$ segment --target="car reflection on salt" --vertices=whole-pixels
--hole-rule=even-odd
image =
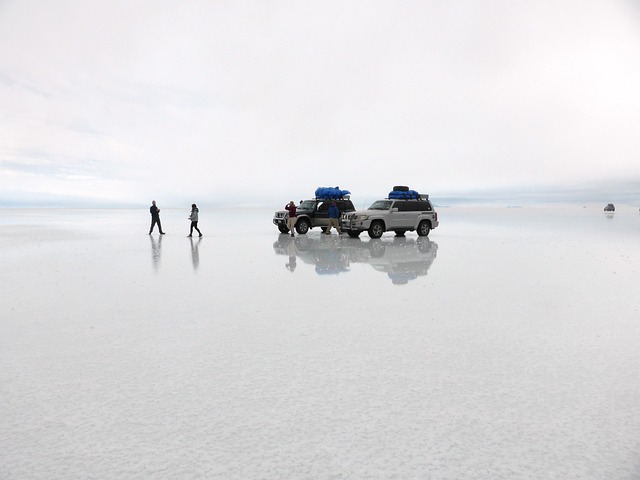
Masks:
[[[402,237],[395,237],[391,239],[373,239],[368,241],[344,236],[328,236],[320,235],[319,237],[301,236],[293,238],[286,235],[281,235],[273,245],[276,254],[289,256],[289,261],[285,266],[292,272],[291,265],[297,265],[298,257],[305,264],[314,265],[316,273],[322,275],[348,273],[352,264],[368,263],[376,270],[387,274],[393,284],[403,285],[426,274],[436,258],[438,245],[427,237],[410,238]]]

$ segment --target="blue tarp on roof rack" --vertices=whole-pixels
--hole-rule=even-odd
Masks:
[[[315,192],[315,198],[332,199],[342,199],[345,195],[349,195],[351,192],[347,190],[343,190],[338,187],[318,187]]]
[[[419,193],[417,191],[413,190],[409,190],[407,191],[391,191],[388,196],[389,199],[416,199],[419,197]]]

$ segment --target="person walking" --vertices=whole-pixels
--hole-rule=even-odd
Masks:
[[[329,207],[328,212],[329,222],[324,234],[330,234],[331,227],[335,227],[339,235],[341,233],[340,226],[339,222],[340,212],[335,202],[332,202]]]
[[[285,208],[288,212],[288,218],[287,225],[291,233],[291,236],[294,237],[294,228],[296,223],[297,217],[296,218],[297,213],[297,209],[295,204],[292,199],[290,203],[285,206]]]
[[[151,225],[149,235],[152,233],[155,226],[157,223],[160,234],[162,235],[166,234],[162,230],[159,214],[160,210],[157,206],[154,199],[150,208],[151,220]]]
[[[197,204],[192,204],[192,209],[189,217],[188,217],[191,221],[190,232],[188,236],[188,237],[192,237],[194,227],[198,232],[199,234],[199,238],[203,236],[201,232],[198,227],[199,214],[199,210],[196,205]]]

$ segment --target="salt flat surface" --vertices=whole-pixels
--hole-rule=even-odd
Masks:
[[[0,210],[0,479],[214,478],[233,479],[640,479],[640,216],[636,207],[619,207],[615,215],[605,216],[601,206],[569,206],[561,208],[439,208],[441,226],[424,239],[410,232],[403,240],[386,233],[379,241],[321,236],[317,229],[295,239],[279,234],[271,222],[272,210],[201,211],[202,238],[188,238],[188,210],[163,210],[161,214],[167,236],[147,235],[149,219],[147,210]]]

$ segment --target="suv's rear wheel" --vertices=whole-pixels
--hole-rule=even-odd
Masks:
[[[282,233],[288,233],[289,231],[289,229],[284,224],[280,224],[279,226],[278,224],[278,230]]]
[[[308,231],[310,227],[310,223],[308,219],[303,218],[298,220],[295,226],[295,228],[298,234],[306,234]]]
[[[368,231],[368,235],[372,238],[380,238],[384,232],[385,230],[384,223],[381,221],[374,221],[371,225]]]
[[[420,236],[428,236],[430,232],[431,228],[431,226],[429,222],[425,220],[422,220],[418,226],[417,230],[417,234]]]

